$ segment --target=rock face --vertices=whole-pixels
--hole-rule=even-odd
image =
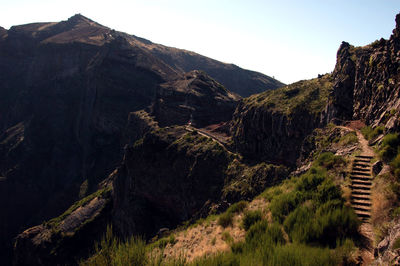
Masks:
[[[113,226],[123,235],[139,234],[149,237],[153,236],[162,228],[174,228],[183,221],[192,220],[209,215],[212,210],[219,210],[226,202],[231,203],[238,200],[251,198],[273,184],[285,178],[287,173],[285,167],[263,164],[253,167],[241,164],[236,157],[216,142],[195,132],[188,132],[182,127],[158,128],[145,134],[143,138],[126,147],[124,159],[115,176],[113,185],[114,189]]]
[[[64,214],[45,223],[26,230],[17,237],[15,244],[14,265],[75,265],[82,256],[86,256],[91,251],[94,240],[98,240],[101,235],[99,232],[104,232],[106,227],[111,221],[110,216],[112,204],[111,187],[107,187],[87,197],[71,206]]]
[[[364,47],[355,47],[351,46],[347,43],[343,43],[339,49],[337,57],[337,63],[333,75],[334,83],[330,105],[327,108],[332,111],[331,116],[347,120],[354,119],[360,119],[365,120],[367,124],[376,124],[381,123],[386,124],[386,128],[393,129],[398,128],[398,116],[397,111],[400,104],[399,99],[399,89],[400,43],[400,14],[396,16],[396,26],[389,40],[382,39]]]
[[[375,251],[375,261],[374,265],[398,265],[400,262],[400,250],[398,247],[398,242],[400,238],[400,222],[397,218],[397,220],[388,230],[388,232],[384,239],[379,243]],[[396,242],[397,248],[395,245]]]
[[[191,120],[193,126],[202,127],[212,124],[218,123],[222,121],[230,121],[238,100],[239,96],[233,94],[228,91],[220,84],[208,76],[206,73],[198,71],[192,71],[177,79],[161,85],[157,91],[157,96],[152,108],[152,115],[154,115],[160,126],[179,125],[187,124]]]
[[[355,120],[362,120],[371,125],[384,124],[387,129],[395,131],[400,129],[399,111],[400,103],[400,82],[399,78],[400,64],[400,13],[396,18],[396,26],[389,40],[382,39],[364,47],[354,47],[344,41],[338,50],[336,67],[329,78],[329,86],[312,84],[317,80],[328,81],[326,76],[319,79],[311,80],[303,84],[294,83],[286,87],[252,96],[242,101],[235,112],[232,127],[232,134],[238,151],[257,160],[262,159],[273,161],[282,161],[293,164],[298,157],[301,144],[306,136],[316,127],[324,125],[332,121]],[[312,105],[319,107],[310,112],[304,107]],[[330,94],[318,93],[313,87],[326,88],[320,91]],[[309,92],[311,95],[304,98],[319,100],[301,100]]]
[[[327,75],[321,78],[305,81],[301,81],[280,89],[252,96],[241,101],[234,114],[231,131],[234,139],[234,144],[237,150],[246,156],[255,160],[265,160],[273,162],[278,162],[293,165],[299,156],[299,151],[304,138],[314,130],[318,126],[322,124],[320,118],[326,104],[328,94],[332,87],[331,82],[331,77]]]

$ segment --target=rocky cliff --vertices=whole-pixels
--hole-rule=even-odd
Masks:
[[[359,119],[364,120],[368,124],[376,125],[380,123],[385,124],[387,128],[394,129],[398,129],[399,124],[397,116],[397,112],[399,105],[399,86],[400,82],[399,78],[400,56],[400,14],[396,16],[396,26],[389,40],[382,39],[378,40],[371,44],[361,47],[354,47],[344,41],[338,50],[337,59],[337,63],[333,73],[334,83],[330,103],[327,108],[331,118],[335,117],[346,120],[355,119]]]
[[[282,161],[292,164],[297,160],[303,140],[316,127],[325,125],[332,121],[363,120],[366,124],[375,126],[382,123],[389,130],[395,131],[399,129],[398,111],[400,104],[399,98],[400,42],[400,15],[396,16],[396,26],[389,40],[382,39],[364,47],[355,47],[343,41],[337,53],[337,63],[332,74],[321,76],[317,79],[295,83],[277,90],[254,95],[242,101],[235,112],[231,130],[234,137],[235,145],[238,151],[257,160],[262,159],[273,161]]]
[[[233,136],[234,144],[238,152],[254,160],[264,160],[285,163],[292,166],[298,158],[301,145],[305,137],[309,134],[317,127],[322,125],[320,117],[325,107],[329,93],[332,89],[332,78],[329,74],[319,78],[305,81],[301,81],[279,89],[252,96],[241,101],[234,114],[231,131]]]

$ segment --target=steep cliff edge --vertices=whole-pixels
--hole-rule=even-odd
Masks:
[[[353,47],[347,43],[343,42],[339,49],[337,56],[337,63],[333,73],[334,83],[330,103],[327,109],[331,118],[335,117],[346,120],[357,119],[365,120],[366,123],[376,125],[380,123],[385,124],[387,128],[395,129],[399,129],[399,122],[397,116],[397,111],[400,105],[399,96],[399,92],[400,78],[399,74],[400,60],[400,14],[396,16],[396,26],[389,40],[382,39],[364,47]]]

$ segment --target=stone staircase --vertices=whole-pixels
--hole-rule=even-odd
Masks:
[[[351,192],[352,190],[351,199],[351,204],[360,220],[366,222],[370,219],[372,203],[371,199],[371,195],[372,179],[373,179],[371,162],[372,156],[362,155],[358,155],[354,160],[351,175]]]

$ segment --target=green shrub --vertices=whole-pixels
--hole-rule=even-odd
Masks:
[[[236,203],[231,205],[225,212],[226,213],[221,214],[218,220],[218,224],[223,227],[225,228],[231,225],[232,225],[233,219],[235,213],[239,213],[243,211],[248,205],[248,202],[246,201],[240,201]]]
[[[261,220],[257,222],[250,227],[246,234],[246,242],[250,242],[251,241],[255,238],[265,234],[267,230],[268,226],[268,221],[266,220]]]
[[[400,179],[400,154],[397,154],[395,158],[391,161],[390,165],[392,168],[394,174],[396,178]]]
[[[314,266],[318,266],[322,265],[326,266],[333,265],[339,265],[339,261],[330,250],[326,248],[312,247],[307,246],[300,244],[290,244],[292,245],[277,246],[274,250],[269,260],[270,262],[263,265],[295,265]]]
[[[221,214],[218,220],[218,225],[219,225],[225,228],[231,225],[232,225],[233,221],[233,216],[235,215],[231,212],[226,212],[222,214]]]
[[[78,264],[85,266],[97,266],[110,265],[114,266],[133,265],[148,265],[148,260],[146,254],[146,246],[145,242],[141,239],[136,237],[131,237],[127,242],[122,242],[113,235],[111,227],[108,227],[106,233],[100,242],[100,243],[95,242],[95,255],[85,261],[82,261]]]
[[[346,146],[347,145],[354,144],[358,142],[358,138],[355,132],[349,132],[340,138],[339,141],[340,145]]]
[[[326,171],[320,167],[312,167],[311,169],[300,177],[296,183],[296,189],[300,191],[311,192],[315,190],[324,180],[325,179]]]
[[[268,201],[270,201],[275,197],[281,194],[282,194],[282,189],[279,187],[277,186],[266,189],[261,195],[261,197],[265,198]]]
[[[367,140],[371,140],[384,133],[385,127],[383,126],[378,126],[375,128],[373,130],[371,126],[366,126],[361,129],[361,131],[362,133]]]
[[[287,217],[284,223],[284,227],[290,238],[293,241],[301,243],[318,243],[324,246],[328,245],[332,247],[336,246],[338,240],[342,241],[347,237],[356,236],[359,223],[357,218],[353,210],[347,207],[343,207],[343,203],[340,201],[331,201],[322,205],[315,211],[312,207],[304,206],[299,207]]]
[[[233,238],[228,231],[224,231],[222,234],[221,239],[222,237],[222,240],[229,244],[232,243],[233,243],[234,239]]]
[[[240,201],[238,202],[233,204],[228,208],[227,212],[235,213],[239,213],[243,211],[248,205],[248,202],[246,201]]]
[[[379,154],[381,157],[385,162],[389,162],[397,155],[398,151],[398,147],[400,144],[400,140],[399,135],[398,133],[394,133],[392,134],[388,134],[383,138]]]
[[[255,211],[250,211],[246,212],[243,218],[242,224],[243,228],[247,231],[250,227],[251,226],[258,221],[262,219],[262,215],[261,211],[257,210]]]
[[[331,179],[325,179],[318,187],[313,196],[313,199],[319,204],[334,200],[342,200],[342,193],[339,187],[334,184]]]
[[[393,244],[392,249],[394,250],[400,248],[400,237],[396,239]]]
[[[400,207],[395,208],[392,212],[392,217],[395,218],[400,216]]]
[[[342,156],[337,156],[330,152],[327,152],[320,154],[316,161],[317,166],[321,166],[327,169],[331,169],[345,163],[345,161]]]
[[[282,222],[285,216],[287,215],[297,207],[303,200],[304,199],[303,194],[298,191],[292,191],[294,192],[290,192],[283,194],[282,194],[272,199],[272,200],[269,206],[272,215],[277,221]]]

